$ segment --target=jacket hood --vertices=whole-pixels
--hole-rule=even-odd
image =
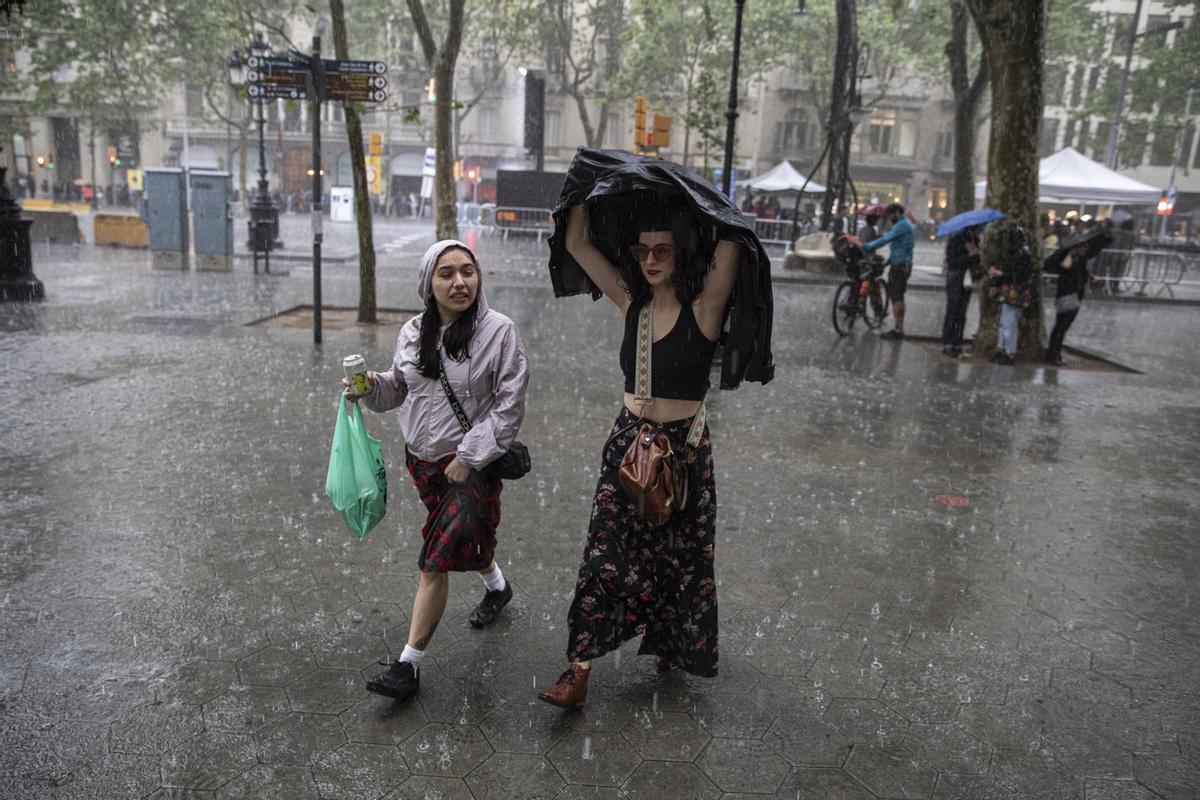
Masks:
[[[478,269],[479,265],[479,259],[473,250],[460,240],[446,239],[437,242],[428,248],[422,258],[418,279],[418,294],[422,301],[426,301],[431,289],[431,283],[435,265],[439,257],[448,250],[455,248],[463,249],[470,254],[477,267],[478,282],[476,319],[480,319],[489,309],[484,290],[482,269]]]

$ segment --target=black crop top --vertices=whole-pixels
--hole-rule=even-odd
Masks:
[[[651,356],[651,396],[665,399],[702,400],[709,386],[709,375],[717,343],[708,339],[700,330],[690,303],[683,303],[674,328],[664,337],[652,343]],[[625,379],[625,392],[635,392],[635,374],[634,367],[637,344],[637,328],[641,305],[632,302],[625,317],[624,335],[619,354],[620,365]]]

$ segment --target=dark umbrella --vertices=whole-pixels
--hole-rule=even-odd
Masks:
[[[1087,248],[1085,258],[1090,261],[1105,248],[1112,244],[1114,236],[1105,228],[1099,226],[1073,234],[1066,238],[1060,246],[1043,261],[1043,268],[1047,271],[1053,271],[1057,269],[1066,255],[1075,248],[1085,244]]]
[[[733,388],[743,379],[766,382],[774,375],[769,349],[772,308],[770,261],[751,223],[729,199],[707,181],[681,165],[666,160],[634,155],[626,152],[579,148],[569,168],[553,216],[555,227],[549,239],[551,280],[556,297],[588,293],[597,300],[601,293],[565,247],[568,210],[581,202],[588,202],[591,241],[612,264],[618,264],[623,249],[636,240],[632,233],[633,221],[650,208],[657,210],[674,202],[691,214],[704,264],[710,264],[718,240],[731,241],[741,246],[738,275],[728,307],[729,331],[758,340],[753,346],[740,339],[737,348],[753,351],[755,364],[725,359],[722,372],[721,388]]]

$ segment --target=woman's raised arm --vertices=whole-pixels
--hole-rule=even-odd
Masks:
[[[698,299],[697,321],[704,335],[713,341],[718,338],[726,306],[736,280],[740,254],[740,245],[731,241],[723,240],[718,242],[714,255],[712,268],[705,279],[704,286]]]
[[[589,223],[589,217],[586,204],[582,202],[569,209],[565,243],[567,250],[597,287],[624,312],[630,303],[629,294],[621,287],[618,269],[590,241],[587,234]]]

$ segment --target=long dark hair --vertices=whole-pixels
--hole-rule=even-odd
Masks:
[[[669,231],[672,235],[675,252],[675,267],[671,277],[676,296],[681,304],[691,304],[699,295],[703,288],[708,266],[699,245],[699,236],[695,220],[687,210],[678,206],[671,206],[660,210],[649,210],[636,218],[630,229],[631,237],[621,248],[617,265],[623,287],[638,306],[651,299],[652,288],[643,275],[639,264],[628,251],[628,245],[637,244],[640,233]]]
[[[438,341],[437,337],[441,324],[441,318],[431,284],[427,289],[425,308],[421,318],[417,367],[420,374],[428,378],[439,377]],[[442,340],[447,356],[460,364],[469,357],[468,347],[473,333],[478,311],[480,285],[475,301],[448,326]],[[452,245],[438,255],[437,260],[446,253],[455,250],[462,250],[470,257],[479,276],[478,263],[474,254],[465,248]]]

